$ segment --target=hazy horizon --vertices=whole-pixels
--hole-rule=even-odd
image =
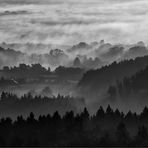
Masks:
[[[43,1],[35,0],[0,0],[0,42],[13,43],[13,42],[22,43],[28,43],[26,42],[34,43],[57,44],[66,45],[70,45],[75,44],[81,41],[89,42],[94,41],[98,41],[102,39],[108,42],[117,43],[133,43],[143,40],[147,45],[148,31],[147,27],[148,21],[144,18],[147,18],[148,14],[148,1],[144,0],[132,0],[128,1],[126,0],[123,2],[120,0],[79,0],[81,1],[75,0],[76,1],[68,0],[41,0]]]

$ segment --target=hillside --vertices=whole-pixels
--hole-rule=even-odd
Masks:
[[[108,65],[96,70],[90,70],[85,73],[82,78],[79,82],[78,85],[79,90],[80,88],[80,92],[87,91],[88,95],[91,91],[91,94],[95,93],[99,93],[99,90],[106,88],[109,84],[110,85],[114,84],[116,80],[120,80],[125,77],[128,77],[134,74],[138,71],[144,69],[148,64],[148,56],[143,56],[145,57],[139,57],[135,59],[127,60],[122,61],[118,63],[116,62],[111,63],[113,64]]]

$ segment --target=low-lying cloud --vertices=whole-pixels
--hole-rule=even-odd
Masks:
[[[10,16],[14,15],[18,15],[31,14],[29,12],[25,11],[5,11],[1,13],[0,12],[0,16],[5,16],[10,15]]]
[[[11,43],[15,42],[20,43],[25,43],[29,42],[33,43],[54,44],[68,45],[72,45],[77,43],[81,41],[89,42],[94,41],[98,41],[104,39],[109,42],[116,43],[133,43],[142,40],[147,43],[148,34],[147,29],[148,21],[144,18],[148,17],[148,0],[133,0],[129,1],[125,0],[124,2],[120,0],[80,0],[82,1],[74,0],[41,0],[43,1],[35,0],[0,0],[0,42],[7,42]]]

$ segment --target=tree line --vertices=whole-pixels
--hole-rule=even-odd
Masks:
[[[18,116],[16,120],[12,121],[9,117],[0,119],[0,146],[53,146],[51,147],[61,146],[107,146],[105,147],[112,146],[148,146],[148,130],[147,132],[148,124],[148,109],[146,106],[140,114],[133,113],[130,111],[126,114],[118,110],[119,109],[114,110],[108,105],[106,110],[100,106],[98,110],[95,115],[90,115],[86,107],[80,114],[76,114],[72,111],[66,112],[62,117],[58,111],[51,115],[50,114],[46,115],[40,115],[37,119],[31,111],[30,115],[26,118],[22,116]]]
[[[70,111],[71,110],[75,112],[75,113],[80,111],[80,110],[84,108],[85,104],[85,100],[82,98],[67,96],[58,95],[56,96],[51,96],[37,95],[33,96],[31,93],[25,94],[22,96],[18,97],[17,95],[10,93],[6,92],[2,92],[0,99],[0,117],[4,116],[5,117],[9,116],[14,119],[15,118],[20,114],[26,117],[30,112],[34,112],[34,114],[38,116],[42,114],[55,113],[53,112],[58,111],[63,115],[66,111]]]
[[[14,84],[11,81],[12,78],[20,84],[24,84],[30,82],[39,82],[41,83],[46,82],[47,79],[49,83],[50,82],[55,81],[58,83],[59,81],[59,83],[63,81],[74,80],[78,81],[81,78],[85,71],[85,69],[74,67],[69,67],[59,66],[53,71],[52,72],[49,66],[47,69],[40,64],[39,63],[37,64],[28,65],[24,64],[19,64],[19,66],[10,67],[6,66],[2,67],[4,68],[0,70],[1,74],[1,80],[5,80],[1,85],[4,83],[5,85]],[[24,74],[25,72],[25,76]]]

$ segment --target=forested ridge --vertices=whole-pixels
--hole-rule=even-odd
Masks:
[[[121,80],[125,77],[129,77],[136,73],[137,72],[145,68],[148,64],[148,56],[143,56],[145,57],[138,57],[134,59],[126,60],[124,60],[120,62],[114,62],[108,65],[102,67],[102,68],[94,70],[89,70],[85,73],[84,74],[82,78],[79,82],[78,86],[82,88],[83,89],[86,87],[88,87],[92,90],[90,91],[95,91],[105,86],[113,83],[117,80]]]
[[[121,96],[128,96],[128,95],[141,93],[142,94],[147,94],[148,90],[148,78],[147,80],[148,72],[148,66],[146,66],[146,68],[139,71],[130,77],[125,77],[121,80],[119,81],[118,79],[115,84],[115,85],[110,86],[108,90],[108,92],[112,97],[114,96],[115,98],[118,93]]]
[[[98,110],[95,115],[90,115],[86,107],[81,113],[75,115],[73,111],[66,112],[62,117],[57,111],[52,115],[48,114],[49,115],[40,115],[37,119],[31,111],[30,115],[26,118],[23,118],[23,116],[18,116],[16,120],[12,122],[11,118],[1,118],[0,123],[0,146],[60,146],[148,146],[148,130],[147,132],[148,124],[148,109],[146,106],[140,114],[133,113],[130,111],[125,114],[117,109],[113,110],[109,105],[105,110],[101,106]]]
[[[0,118],[9,116],[14,119],[20,114],[26,117],[30,112],[34,112],[34,114],[38,116],[44,114],[51,113],[51,114],[55,112],[55,111],[59,111],[62,115],[67,111],[73,110],[75,113],[82,111],[80,110],[83,109],[85,105],[85,100],[82,98],[67,96],[58,95],[56,96],[52,96],[50,97],[38,95],[32,96],[31,93],[25,94],[23,96],[19,97],[17,95],[10,93],[6,92],[2,92],[0,99]]]

